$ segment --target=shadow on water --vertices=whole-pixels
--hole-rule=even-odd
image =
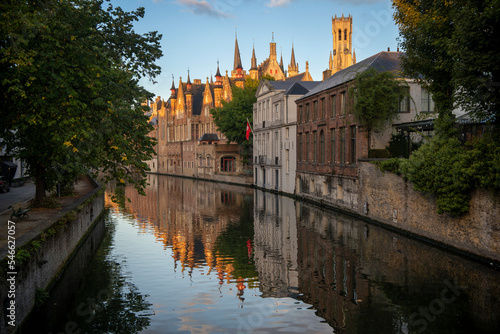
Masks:
[[[82,245],[50,292],[50,297],[43,305],[36,308],[24,326],[19,330],[20,334],[45,333],[138,333],[150,324],[150,305],[147,301],[147,296],[141,294],[133,283],[127,278],[119,261],[110,255],[113,243],[114,230],[116,223],[108,211],[105,216],[95,227]]]

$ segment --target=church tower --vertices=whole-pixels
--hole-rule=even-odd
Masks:
[[[337,18],[336,14],[334,19],[332,18],[333,51],[333,56],[329,65],[329,71],[333,74],[354,64],[355,64],[355,59],[353,59],[352,39],[352,16],[345,17],[342,13],[342,17]]]

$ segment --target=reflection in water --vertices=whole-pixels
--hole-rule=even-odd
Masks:
[[[146,197],[140,196],[131,188],[121,189],[121,193],[132,200],[120,206],[108,201],[111,212],[108,219],[109,231],[84,279],[76,301],[57,328],[64,333],[64,325],[74,322],[85,332],[94,333],[288,333],[498,333],[500,326],[500,273],[486,267],[356,219],[284,197],[248,188],[182,178],[150,175]]]
[[[297,290],[301,292],[300,299],[313,305],[317,315],[325,319],[337,332],[354,333],[497,333],[500,328],[500,273],[484,266],[344,215],[260,191],[255,191],[256,209],[255,260],[262,285],[267,286],[269,295],[291,295]]]

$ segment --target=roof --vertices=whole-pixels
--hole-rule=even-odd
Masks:
[[[217,134],[213,133],[205,133],[201,138],[200,136],[199,141],[219,141]]]
[[[285,91],[285,95],[303,95],[310,91],[310,90],[322,82],[318,81],[271,81],[264,79],[260,84],[263,85],[271,86],[273,90],[278,90]],[[258,88],[257,92],[260,90]]]
[[[372,68],[380,72],[389,71],[394,72],[398,78],[402,71],[400,64],[400,56],[404,53],[384,51],[370,57],[334,74],[311,90],[298,100],[304,99],[308,97],[340,85],[353,80],[358,73],[365,71],[370,68]]]

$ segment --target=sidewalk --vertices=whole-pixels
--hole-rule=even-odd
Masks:
[[[63,197],[57,199],[61,206],[58,208],[48,209],[44,208],[32,209],[28,212],[29,217],[27,220],[14,218],[15,224],[15,234],[16,240],[26,234],[37,236],[36,235],[43,227],[45,222],[55,215],[63,211],[80,198],[95,189],[95,186],[87,176],[79,179],[75,186],[75,196]],[[24,208],[28,208],[30,200],[34,198],[35,192],[35,185],[31,182],[24,183],[26,185],[16,188],[11,188],[10,192],[0,194],[0,250],[7,245],[7,226],[12,210],[7,207],[16,203],[16,207],[20,205]],[[5,206],[6,210],[3,210]]]
[[[35,197],[35,184],[31,181],[27,181],[23,186],[17,187],[11,187],[9,192],[5,193],[0,193],[0,216],[7,211],[11,211],[8,206],[12,206],[16,204],[20,204],[30,200]]]

